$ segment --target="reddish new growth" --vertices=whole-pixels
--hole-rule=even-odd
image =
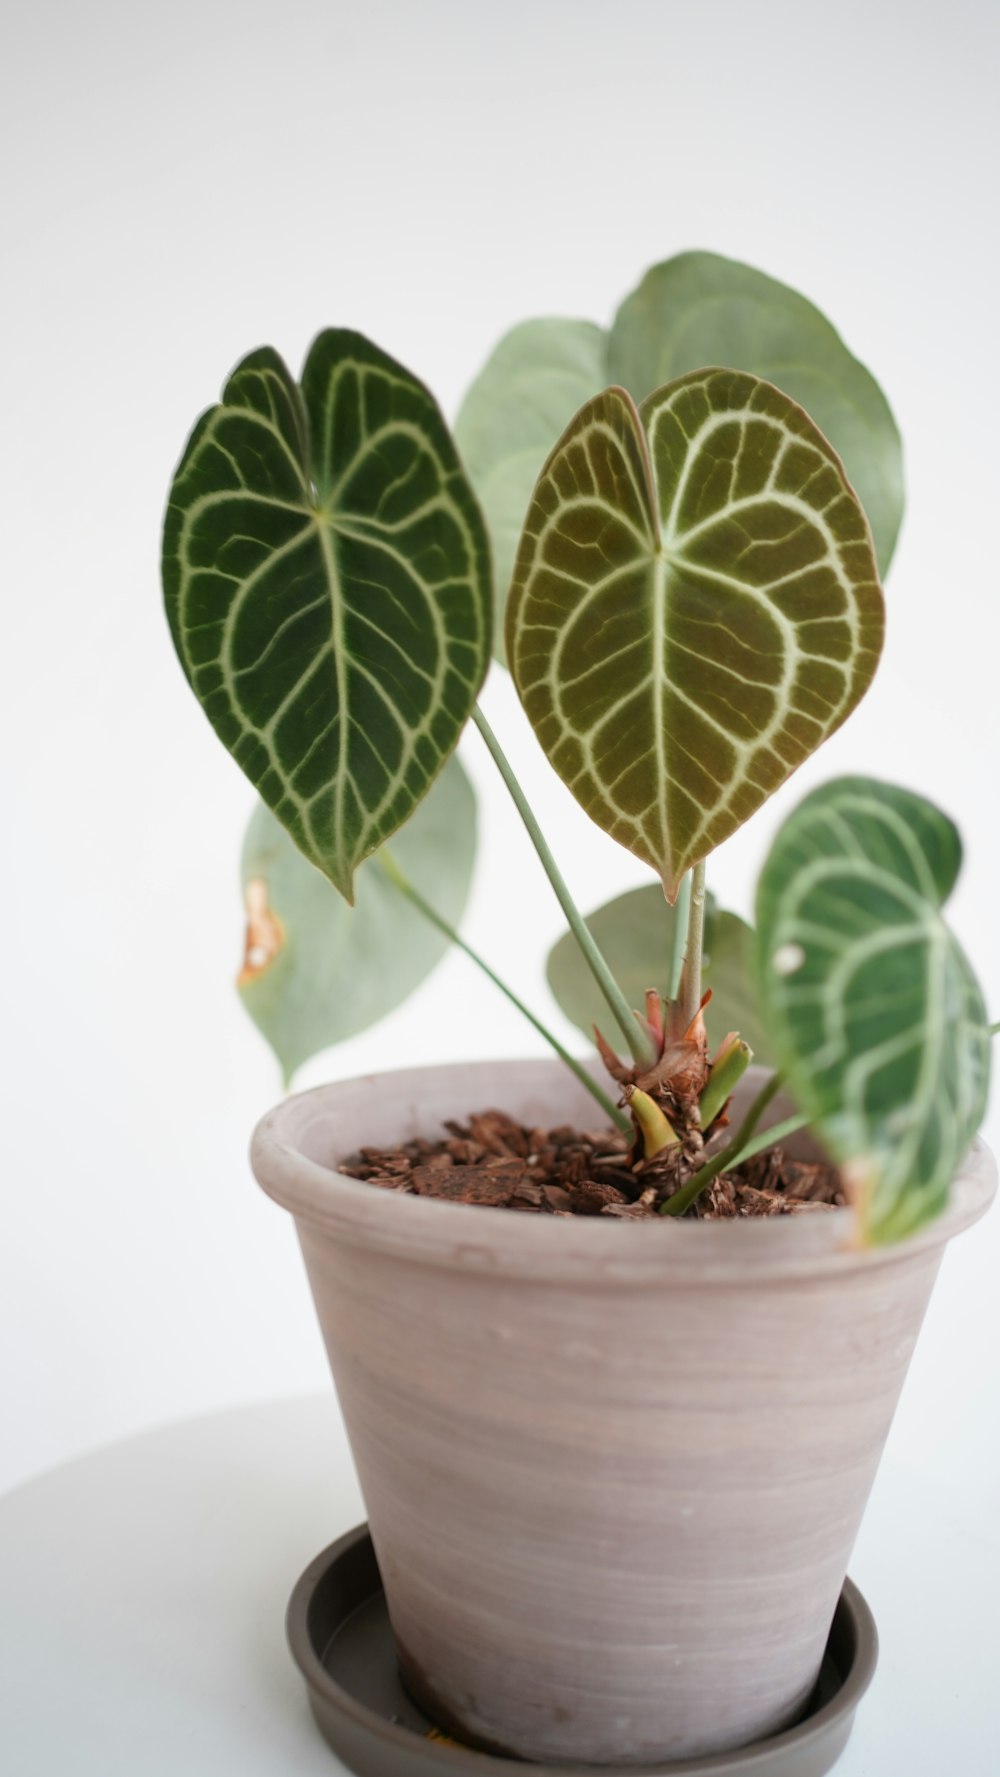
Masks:
[[[686,1021],[680,1001],[663,1000],[654,988],[645,995],[645,1018],[641,1020],[652,1050],[651,1061],[624,1064],[595,1026],[595,1040],[606,1069],[622,1089],[621,1103],[631,1110],[636,1130],[633,1158],[634,1170],[645,1175],[658,1200],[669,1196],[702,1165],[707,1140],[727,1124],[728,1093],[705,1116],[706,1091],[715,1069],[732,1054],[739,1041],[737,1033],[728,1033],[711,1062],[703,1014],[712,992],[706,991],[693,1018]]]

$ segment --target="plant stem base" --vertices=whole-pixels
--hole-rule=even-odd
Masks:
[[[323,1551],[303,1573],[291,1596],[287,1621],[290,1648],[307,1684],[311,1706],[321,1733],[342,1761],[361,1777],[455,1777],[487,1777],[522,1762],[522,1770],[554,1777],[592,1777],[597,1767],[530,1764],[459,1746],[439,1731],[411,1699],[400,1680],[380,1576],[366,1525],[359,1526]],[[730,1753],[649,1766],[608,1767],[639,1777],[765,1777],[822,1777],[833,1768],[848,1739],[858,1705],[873,1676],[879,1647],[872,1614],[858,1589],[848,1579],[841,1594],[816,1689],[802,1721],[777,1736]]]

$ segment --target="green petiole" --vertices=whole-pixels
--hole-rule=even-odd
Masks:
[[[507,998],[540,1034],[617,1127],[630,1132],[632,1128],[631,1121],[602,1090],[583,1065],[565,1049],[558,1039],[487,963],[425,899],[405,875],[388,849],[383,846],[374,860],[387,878],[421,913],[424,917],[455,944]]]
[[[652,1060],[650,1045],[574,902],[521,787],[482,710],[477,706],[473,713],[473,719],[505,782],[587,963],[614,1017],[636,1063],[642,1064]]]

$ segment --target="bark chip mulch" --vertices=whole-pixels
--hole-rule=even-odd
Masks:
[[[603,1216],[628,1220],[658,1217],[663,1187],[630,1165],[630,1137],[616,1130],[580,1131],[565,1125],[549,1130],[527,1128],[496,1109],[446,1124],[447,1135],[435,1141],[418,1138],[391,1148],[364,1147],[341,1163],[342,1171],[386,1190],[535,1214]],[[704,1219],[755,1217],[812,1212],[843,1205],[846,1200],[837,1170],[826,1164],[804,1163],[787,1156],[780,1146],[761,1153],[731,1173],[719,1174],[687,1214]]]

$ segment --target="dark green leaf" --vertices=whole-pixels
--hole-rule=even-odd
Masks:
[[[862,778],[842,778],[813,793],[792,813],[779,832],[759,882],[757,915],[763,1000],[781,1063],[797,1101],[818,1125],[831,1152],[842,1162],[857,1200],[865,1239],[872,1243],[895,1240],[919,1227],[944,1207],[953,1171],[984,1113],[989,1072],[989,1040],[983,999],[964,954],[939,912],[957,874],[961,853],[956,828],[934,805],[903,790]]]
[[[317,337],[306,362],[300,393],[278,355],[264,347],[240,363],[218,404],[199,420],[176,474],[165,521],[163,570],[168,616],[184,669],[217,732],[301,850],[351,901],[356,866],[408,818],[448,758],[475,701],[489,658],[490,608],[488,547],[482,518],[436,404],[417,379],[357,333],[330,330]]]

